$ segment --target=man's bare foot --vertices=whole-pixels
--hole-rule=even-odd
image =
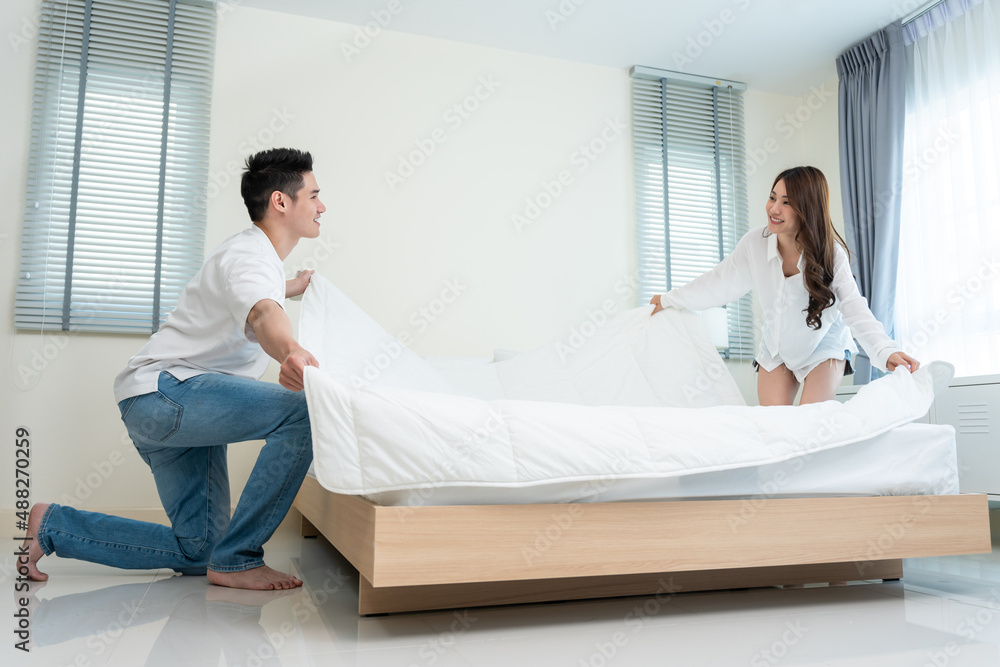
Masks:
[[[50,505],[46,503],[36,503],[32,508],[29,515],[26,538],[22,546],[27,552],[27,564],[23,559],[23,555],[18,555],[17,566],[20,574],[22,568],[27,568],[27,576],[33,581],[47,581],[48,575],[37,570],[37,563],[44,554],[38,541],[37,537],[42,518]]]
[[[206,574],[209,582],[216,585],[249,590],[281,590],[295,588],[302,585],[302,581],[294,576],[286,574],[264,565],[252,569],[234,572],[222,572],[209,569]]]

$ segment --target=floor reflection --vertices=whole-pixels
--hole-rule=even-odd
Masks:
[[[302,593],[295,591],[245,591],[209,585],[204,577],[171,576],[148,583],[131,583],[38,600],[42,586],[36,585],[32,591],[33,643],[35,651],[85,637],[85,649],[74,662],[78,664],[89,658],[100,658],[111,652],[127,629],[165,621],[150,648],[146,665],[161,667],[224,661],[224,664],[241,664],[252,658],[255,665],[279,665],[271,641],[260,622],[263,607],[280,599]]]
[[[855,583],[841,587],[778,588],[679,594],[651,612],[641,597],[404,614],[366,618],[358,616],[358,574],[325,540],[289,540],[281,557],[269,556],[270,565],[295,573],[305,584],[293,591],[243,591],[211,586],[204,577],[176,576],[169,572],[125,572],[53,558],[50,583],[32,585],[30,604],[32,653],[13,653],[10,641],[0,656],[0,664],[87,667],[177,666],[192,667],[407,666],[614,665],[837,665],[891,667],[898,665],[1000,665],[1000,553],[906,561],[901,583]],[[5,596],[0,613],[8,618],[18,603]],[[456,613],[462,614],[461,632],[456,631]]]

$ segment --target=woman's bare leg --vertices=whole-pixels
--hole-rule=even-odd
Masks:
[[[762,366],[758,370],[758,401],[761,406],[792,405],[799,386],[794,374],[783,364],[768,373]]]
[[[812,370],[805,379],[800,404],[816,403],[834,399],[836,391],[843,381],[846,361],[842,359],[828,359]]]

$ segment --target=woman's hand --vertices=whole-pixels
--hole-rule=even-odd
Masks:
[[[893,371],[899,366],[904,366],[912,373],[918,370],[920,365],[919,361],[902,352],[898,352],[893,354],[888,358],[886,366],[889,371]]]
[[[664,309],[661,303],[661,295],[654,295],[649,303],[655,305],[655,307],[651,314],[652,315]]]

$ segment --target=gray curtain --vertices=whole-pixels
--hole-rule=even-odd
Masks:
[[[888,335],[893,336],[902,175],[905,104],[905,59],[901,22],[896,22],[841,55],[837,60],[839,80],[839,127],[841,182],[846,239],[853,256],[852,267],[861,292],[868,300],[873,314],[884,326]],[[862,349],[855,363],[855,384],[865,384],[878,375]]]

